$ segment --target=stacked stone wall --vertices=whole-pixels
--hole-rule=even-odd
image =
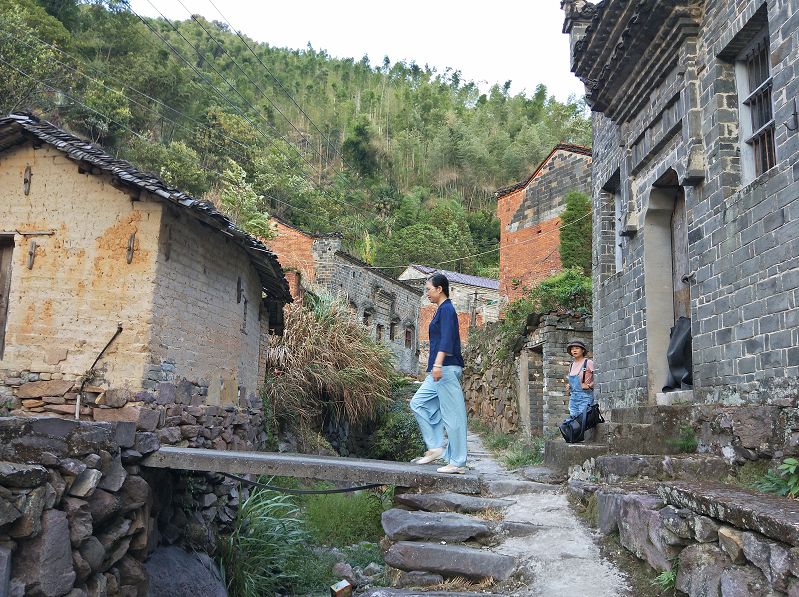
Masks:
[[[467,417],[478,421],[492,429],[505,432],[514,432],[520,430],[520,421],[518,401],[518,374],[516,369],[518,365],[513,357],[499,360],[494,357],[500,349],[500,341],[497,334],[499,324],[488,324],[481,330],[473,330],[471,342],[463,350],[464,364],[462,383],[467,409]]]

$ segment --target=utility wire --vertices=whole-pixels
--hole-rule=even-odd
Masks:
[[[222,472],[221,475],[249,485],[277,492],[295,495],[323,495],[332,494],[353,492],[377,488],[385,485],[383,484],[371,484],[346,488],[311,490],[292,489],[269,484],[256,481],[252,481],[237,475]]]
[[[239,114],[268,144],[276,147],[287,157],[291,158],[281,147],[275,144],[274,140],[270,140],[263,132],[244,112],[241,107],[237,105],[221,91],[217,87],[207,76],[184,57],[176,47],[172,44],[159,32],[148,23],[141,15],[130,9],[133,14],[138,17],[145,26],[154,34],[178,57],[209,85],[216,91],[218,97],[236,110]],[[318,173],[315,167],[306,159],[295,145],[284,139],[273,125],[267,121],[221,73],[208,61],[211,68],[227,85],[241,97],[244,101],[263,121],[277,132],[279,138],[283,140],[296,151],[297,155],[313,170]],[[200,58],[205,58],[197,47],[186,39],[176,26],[164,17],[167,24],[188,44],[192,47]],[[156,11],[163,15],[153,4]]]
[[[189,62],[168,40],[151,26],[144,17],[130,9],[133,14],[154,34],[178,57],[208,84],[214,89],[219,97],[237,110],[252,128],[263,137],[263,133],[243,112],[241,108],[235,104],[208,79],[206,75]],[[232,90],[236,92],[253,111],[272,128],[277,132],[280,137],[296,151],[298,156],[316,172],[321,177],[321,172],[302,155],[294,144],[280,136],[279,131],[261,115],[259,111],[214,67],[212,63],[208,61],[212,69]],[[151,1],[147,0],[179,36],[194,49],[199,58],[206,59],[201,51],[185,37],[175,25],[160,12]],[[360,208],[334,198],[328,197],[334,201],[346,206]],[[367,210],[371,214],[380,218],[380,214],[373,210]],[[320,191],[324,193],[320,185],[314,184]],[[348,185],[350,191],[355,192],[357,191]],[[275,142],[267,139],[271,146]],[[287,154],[278,146],[282,154]]]
[[[219,134],[224,138],[245,148],[239,141],[203,123],[132,87],[123,84],[123,86],[159,104],[178,115],[196,123],[207,130]],[[196,132],[187,126],[160,113],[154,108],[136,100],[124,94],[121,94],[129,101],[136,105],[157,115],[172,124],[190,133]],[[120,93],[119,90],[108,86],[103,81],[91,76],[72,66],[54,57],[48,59],[101,86],[107,90]],[[267,194],[263,197],[318,219],[322,217],[317,213],[311,212],[290,203]],[[34,79],[39,84],[44,84],[60,92],[82,106],[89,108],[85,104],[73,97],[69,96],[64,92],[42,81]],[[137,133],[130,127],[114,121],[116,125],[150,142],[150,140]],[[74,57],[58,48],[33,36],[29,36],[73,59]],[[243,161],[247,158],[241,154],[227,150],[231,154]],[[0,28],[0,34],[11,37],[10,33]],[[95,113],[109,120],[112,120],[106,115],[94,110]],[[25,46],[31,49],[36,49],[21,39],[20,40]],[[108,75],[90,66],[89,68],[102,75]]]
[[[326,136],[316,124],[289,92],[278,78],[272,72],[247,42],[238,29],[237,31],[230,22],[215,4],[213,0],[209,0],[210,3],[230,28],[235,33],[245,46],[277,84],[285,94],[311,124],[327,142],[329,148],[333,149],[333,156],[335,159],[336,151],[328,134]],[[346,161],[341,154],[342,162]]]

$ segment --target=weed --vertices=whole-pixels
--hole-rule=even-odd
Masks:
[[[509,469],[517,469],[526,466],[536,465],[541,463],[543,459],[544,437],[536,437],[531,439],[524,439],[511,444],[501,458],[501,462]]]
[[[598,524],[598,499],[596,493],[592,493],[586,505],[584,515],[586,519],[592,526],[596,527]]]
[[[431,590],[445,592],[478,592],[489,588],[495,584],[493,578],[487,578],[477,581],[461,577],[454,577],[436,585],[429,587]]]
[[[10,412],[14,409],[14,404],[13,400],[9,399],[2,402],[0,402],[0,417],[9,416]]]
[[[380,415],[376,430],[372,436],[369,454],[371,458],[388,460],[407,461],[424,453],[426,448],[417,423],[406,401],[395,400],[387,410]]]
[[[694,453],[698,446],[698,441],[694,429],[687,425],[680,427],[679,433],[677,436],[673,437],[668,440],[669,445],[673,446],[683,453]]]
[[[229,592],[240,597],[254,597],[271,594],[292,586],[298,577],[292,571],[292,562],[303,555],[307,535],[299,518],[299,510],[290,497],[271,491],[254,488],[247,499],[241,504],[231,533],[220,541],[220,562]]]
[[[787,458],[778,466],[776,471],[769,471],[759,480],[753,484],[754,488],[764,492],[781,496],[785,496],[796,499],[799,495],[799,461],[795,458]]]
[[[728,475],[725,480],[725,483],[746,488],[753,488],[757,482],[761,481],[767,473],[769,466],[769,462],[765,460],[748,461],[736,469],[735,475]]]
[[[662,572],[652,580],[652,585],[657,587],[664,592],[673,592],[675,588],[677,573],[676,567],[671,568],[673,569]]]
[[[364,541],[343,549],[349,564],[354,567],[364,568],[374,562],[382,565],[384,561],[382,551],[377,543],[369,542]]]
[[[499,509],[494,508],[490,508],[474,514],[476,517],[487,521],[493,521],[495,522],[504,520],[504,513]]]

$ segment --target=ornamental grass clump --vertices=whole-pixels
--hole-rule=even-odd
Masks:
[[[352,426],[360,425],[372,419],[381,407],[390,401],[392,380],[395,375],[390,350],[370,337],[369,330],[357,321],[346,304],[322,291],[308,294],[304,304],[293,304],[286,307],[284,336],[271,336],[266,353],[267,378],[264,388],[264,398],[275,423],[282,427],[288,426],[301,429],[318,428],[321,421],[327,419],[346,421]]]

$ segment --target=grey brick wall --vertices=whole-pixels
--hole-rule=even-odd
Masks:
[[[651,190],[673,170],[686,193],[689,271],[696,274],[690,292],[696,398],[706,402],[758,403],[772,401],[775,382],[782,387],[799,387],[799,169],[799,132],[790,132],[782,123],[790,120],[794,97],[799,97],[799,0],[708,0],[699,19],[698,33],[683,40],[657,82],[643,90],[651,102],[619,123],[594,113],[593,175],[595,356],[600,397],[614,406],[641,404],[653,398],[647,388],[647,301],[644,269],[647,228],[643,225]],[[777,165],[750,183],[742,183],[738,101],[733,57],[767,20],[769,32]],[[623,267],[617,273],[613,259],[614,243],[612,186],[617,172],[624,209],[639,231],[623,243]]]
[[[382,341],[392,351],[398,371],[416,376],[418,369],[417,359],[419,314],[422,291],[405,284],[377,271],[363,267],[363,263],[341,252],[333,253],[329,276],[324,278],[324,285],[332,292],[338,295],[348,302],[361,322],[365,312],[369,312],[369,322],[368,326],[373,337],[377,336],[378,325],[382,327]],[[411,338],[410,347],[406,347],[406,330],[410,330]],[[317,270],[317,281],[320,282],[321,264]],[[395,332],[394,339],[389,338],[393,324]]]

